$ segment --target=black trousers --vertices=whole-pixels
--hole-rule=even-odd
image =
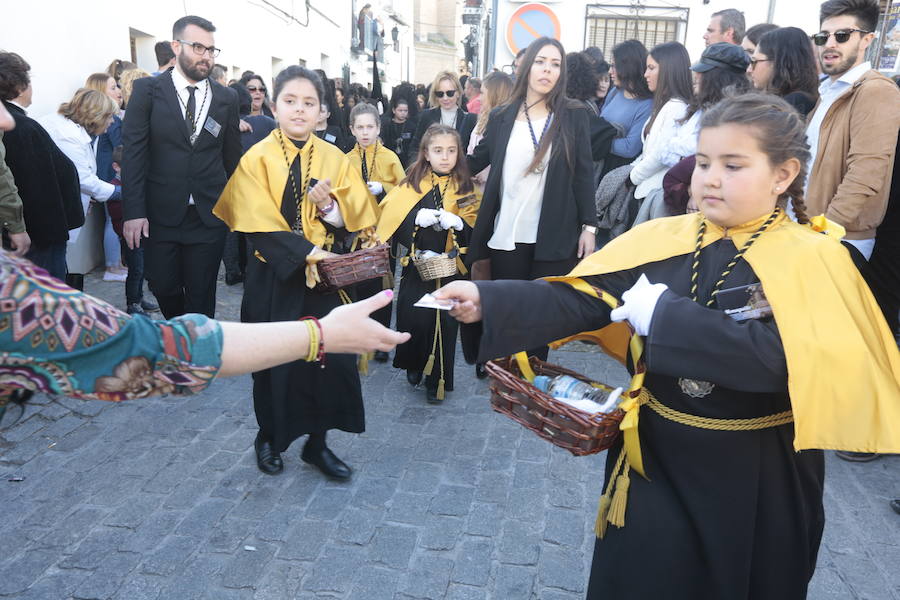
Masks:
[[[534,261],[534,244],[521,244],[517,243],[515,249],[510,251],[490,249],[491,278],[495,280],[532,280],[544,277],[565,275],[572,270],[578,261],[576,255],[564,260],[554,261]],[[528,350],[528,354],[535,356],[542,360],[547,360],[549,349],[546,345],[541,347]]]
[[[145,250],[145,276],[150,287],[157,299],[163,316],[167,319],[187,313],[200,313],[212,318],[215,312],[216,283],[224,246],[226,227],[208,227],[200,218],[195,207],[190,206],[181,224],[176,227],[168,227],[150,223],[150,237],[144,240]]]
[[[864,274],[876,299],[884,314],[892,333],[897,336],[900,325],[900,240],[894,235],[879,232],[872,255],[869,262],[870,272]]]

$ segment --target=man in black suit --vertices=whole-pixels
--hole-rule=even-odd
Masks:
[[[232,91],[207,78],[219,51],[214,45],[214,25],[203,18],[187,15],[174,23],[172,47],[176,55],[176,67],[156,77],[135,80],[123,126],[123,169],[124,237],[131,248],[145,244],[145,275],[166,319],[189,312],[214,315],[217,276],[227,228],[211,211],[241,155],[238,101]]]

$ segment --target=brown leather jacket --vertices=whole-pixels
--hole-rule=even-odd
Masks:
[[[821,125],[817,152],[809,178],[806,200],[809,216],[822,214],[845,227],[847,231],[846,239],[872,239],[885,213],[889,194],[900,119],[900,91],[893,81],[874,70],[869,70],[832,104]]]

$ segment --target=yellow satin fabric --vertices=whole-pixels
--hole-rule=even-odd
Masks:
[[[283,145],[279,138],[280,130],[276,129],[244,155],[214,208],[213,213],[227,224],[231,230],[247,233],[291,231],[291,227],[280,213],[285,186],[290,186],[288,166],[285,159],[285,151],[290,164],[300,154],[301,171],[306,169],[309,152],[313,151],[311,177],[320,181],[331,179],[331,195],[335,198],[348,231],[360,231],[377,223],[378,213],[377,203],[369,192],[358,171],[353,169],[350,162],[338,148],[312,135],[301,150],[285,138]],[[316,246],[323,247],[328,231],[318,217],[315,205],[309,201],[303,201],[301,217],[304,237]],[[308,180],[307,174],[303,173],[302,180]],[[297,181],[298,192],[303,182]]]
[[[376,142],[363,151],[369,173],[369,181],[375,181],[381,183],[386,194],[390,191],[404,179],[405,173],[400,160],[394,152],[383,145],[380,141]],[[356,173],[361,174],[361,164],[360,147],[357,143],[346,155]],[[374,153],[374,167],[371,161]]]
[[[775,315],[784,348],[788,370],[788,386],[795,423],[794,449],[837,449],[861,452],[900,453],[900,352],[871,293],[843,246],[837,242],[840,226],[818,220],[814,226],[829,232],[825,235],[781,216],[759,237],[744,256],[760,280]],[[651,220],[627,232],[581,262],[563,281],[640,267],[645,264],[692,253],[702,214],[696,214]],[[727,236],[740,248],[765,219],[765,215],[758,220],[727,230],[708,222],[703,247]],[[624,357],[626,346],[606,331],[619,323],[599,331],[604,342],[612,345],[613,356]]]

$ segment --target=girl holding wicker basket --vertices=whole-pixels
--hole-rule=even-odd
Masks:
[[[360,102],[350,111],[349,122],[350,130],[356,140],[356,144],[346,155],[354,169],[359,172],[374,200],[380,204],[386,196],[406,175],[398,155],[383,144],[379,138],[380,130],[380,116],[377,109],[371,104]],[[361,298],[365,298],[377,293],[383,289],[393,289],[393,277],[388,276],[371,280],[357,284],[356,293]],[[371,317],[386,327],[390,327],[391,305],[374,312]],[[378,362],[388,362],[388,352],[376,351],[373,358]],[[396,251],[396,243],[391,245]]]
[[[426,398],[430,404],[444,401],[445,392],[453,390],[453,373],[458,323],[444,311],[413,306],[424,294],[433,292],[443,284],[466,275],[463,258],[479,204],[462,151],[460,135],[450,126],[435,124],[425,130],[416,162],[411,166],[405,179],[389,193],[382,204],[382,212],[376,232],[379,239],[393,238],[410,249],[409,255],[401,260],[403,271],[397,302],[397,329],[413,334],[410,341],[397,347],[393,366],[406,370],[409,383],[416,386],[425,378]]]
[[[900,451],[900,353],[877,305],[840,240],[841,226],[806,214],[802,191],[809,155],[803,120],[785,101],[772,95],[749,94],[724,100],[703,115],[691,195],[699,201],[700,213],[653,220],[634,228],[582,262],[566,277],[533,282],[453,282],[434,295],[457,302],[451,314],[468,324],[461,335],[467,360],[488,360],[574,334],[592,338],[641,376],[622,404],[621,436],[607,454],[605,491],[600,500],[588,598],[644,599],[805,598],[823,532],[824,449],[895,453]],[[598,299],[606,293],[625,301],[613,310]],[[644,339],[628,343],[630,332],[622,320]],[[797,223],[784,213],[790,201]]]
[[[314,262],[321,258],[331,258],[347,249],[352,232],[371,231],[377,221],[378,207],[356,169],[339,149],[312,134],[324,96],[323,83],[317,74],[297,65],[283,69],[275,79],[274,96],[278,128],[246,152],[213,211],[231,230],[245,233],[256,257],[248,263],[240,318],[248,322],[294,320],[305,316],[321,317],[342,303],[341,291],[323,291],[317,284]],[[262,472],[275,475],[283,470],[282,454],[297,437],[309,435],[300,457],[331,479],[347,480],[352,470],[326,446],[326,432],[332,428],[355,433],[364,432],[365,420],[356,356],[351,354],[327,354],[321,364],[299,361],[254,373],[254,406],[260,429],[255,442],[257,465]]]

